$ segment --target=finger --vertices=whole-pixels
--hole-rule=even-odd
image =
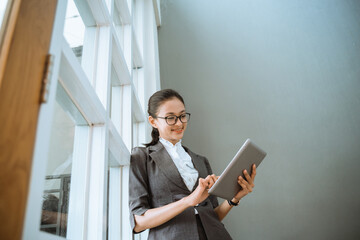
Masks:
[[[239,180],[240,178],[239,182],[241,183],[239,183],[244,189],[243,184],[245,187],[245,188],[248,192],[252,192],[252,185],[241,176],[239,176]]]
[[[199,185],[200,187],[205,188],[207,185],[207,181],[205,179],[201,178],[199,178]]]
[[[246,182],[241,181],[244,179],[240,178],[239,177],[238,184],[242,187],[242,191],[244,191],[248,192],[247,187],[245,183]]]
[[[245,192],[247,194],[250,192],[252,192],[252,189],[247,187],[249,186],[243,183],[242,183],[239,185],[243,188],[242,189],[241,191]]]
[[[212,179],[211,175],[209,175],[204,179],[208,182]]]
[[[216,176],[216,180],[218,180],[220,176]]]
[[[214,182],[216,182],[218,178],[215,174],[212,174],[211,176]]]
[[[246,177],[247,181],[252,188],[255,186],[254,183],[254,179],[253,178],[249,176],[248,172],[245,170],[244,169],[244,174]]]
[[[209,181],[209,188],[211,188],[214,184],[216,180],[215,179],[215,175],[211,175]]]
[[[253,180],[248,173],[247,170],[244,170],[243,172],[245,177],[249,184],[252,184],[253,182]]]
[[[254,181],[256,174],[256,166],[257,165],[253,164],[252,169],[251,177]]]
[[[211,183],[212,178],[211,175],[208,175],[205,179],[206,188],[207,187],[209,187]]]
[[[209,188],[210,188],[214,185],[215,181],[216,181],[215,176],[214,174],[210,175],[209,176]]]
[[[203,192],[208,190],[209,188],[209,179],[205,179],[207,178],[201,180],[201,189],[199,191]]]

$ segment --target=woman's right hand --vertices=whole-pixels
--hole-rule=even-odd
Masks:
[[[189,196],[185,197],[187,199],[186,200],[190,206],[195,206],[205,200],[209,195],[208,190],[213,186],[216,181],[218,177],[213,174],[214,175],[208,175],[205,179],[201,178],[199,178],[199,183],[197,187]]]
[[[189,195],[179,200],[160,207],[148,209],[146,212],[141,215],[134,215],[135,221],[135,225],[134,232],[140,232],[146,229],[157,227],[173,218],[191,206],[195,206],[205,200],[209,196],[208,189],[212,187],[218,177],[214,175],[209,175],[204,179],[199,177],[199,183],[195,190]]]
[[[147,210],[144,214],[140,215],[134,215],[135,221],[135,225],[134,232],[140,232],[146,229],[157,227],[173,218],[191,206],[195,206],[205,200],[209,196],[208,189],[212,187],[218,177],[214,175],[209,175],[204,179],[199,177],[199,183],[196,189],[189,195],[179,200],[163,206]]]

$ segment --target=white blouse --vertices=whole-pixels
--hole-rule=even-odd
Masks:
[[[174,145],[170,142],[162,138],[160,138],[160,142],[162,143],[174,162],[184,182],[189,190],[191,192],[197,180],[198,176],[198,171],[195,169],[190,156],[181,145],[181,140]]]

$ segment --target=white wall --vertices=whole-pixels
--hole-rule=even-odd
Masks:
[[[183,142],[194,151],[208,157],[215,172],[219,175],[247,137],[251,138],[269,153],[258,170],[255,191],[244,199],[239,207],[233,210],[224,222],[234,239],[360,239],[360,189],[357,185],[360,179],[360,1],[354,0],[316,0],[310,1],[266,0],[196,0],[163,0],[162,5],[162,25],[159,31],[160,69],[162,88],[174,88],[184,96],[187,108],[193,115]]]

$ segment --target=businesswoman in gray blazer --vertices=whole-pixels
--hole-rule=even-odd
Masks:
[[[148,240],[170,240],[174,239],[195,240],[195,239],[222,240],[232,239],[221,221],[234,206],[238,205],[239,200],[253,190],[256,171],[255,165],[253,166],[251,176],[246,172],[244,172],[246,179],[239,177],[238,182],[242,188],[231,201],[224,201],[220,206],[216,197],[208,194],[207,190],[214,184],[217,178],[212,172],[209,162],[206,158],[194,153],[186,147],[180,144],[190,118],[190,113],[186,112],[183,98],[175,90],[166,89],[154,93],[149,100],[148,107],[149,121],[153,128],[152,133],[152,141],[144,147],[137,147],[132,150],[129,180],[129,196],[130,222],[134,233],[138,233],[146,229],[150,229]]]

